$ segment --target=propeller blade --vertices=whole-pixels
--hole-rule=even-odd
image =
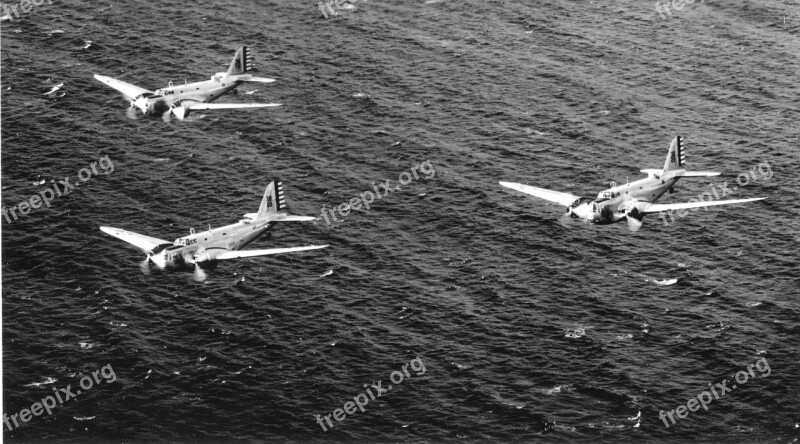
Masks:
[[[168,124],[171,123],[171,117],[172,111],[170,110],[168,110],[164,112],[161,117],[164,122]]]
[[[149,265],[150,261],[150,257],[148,255],[140,264],[140,268],[143,274],[148,274],[150,273],[150,269]]]
[[[138,118],[136,114],[136,108],[135,108],[132,103],[131,106],[127,108],[126,113],[126,115],[129,119],[134,120],[138,120]]]
[[[639,230],[642,226],[644,214],[640,212],[635,203],[629,206],[629,207],[626,213],[626,219],[628,223],[628,227],[631,232],[635,232]]]
[[[573,222],[572,220],[571,213],[568,211],[564,213],[558,218],[558,224],[564,227],[570,227]]]
[[[207,276],[204,270],[200,267],[198,263],[195,263],[194,274],[194,280],[197,282],[204,282],[207,278]]]
[[[636,232],[641,228],[643,224],[642,220],[636,219],[636,218],[629,215],[627,218],[628,227],[631,232]]]

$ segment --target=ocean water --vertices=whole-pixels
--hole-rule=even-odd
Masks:
[[[336,17],[324,18],[313,1],[103,2],[53,0],[2,24],[2,205],[9,208],[69,176],[78,189],[2,226],[3,413],[10,416],[69,385],[73,392],[95,371],[95,385],[45,413],[2,433],[7,442],[796,442],[800,433],[800,210],[796,207],[800,162],[800,5],[796,0],[700,1],[660,17],[652,1],[359,1]],[[267,182],[280,176],[293,214],[319,215],[429,160],[434,172],[335,222],[284,223],[250,249],[330,243],[328,250],[225,262],[199,284],[188,272],[141,271],[142,252],[99,231],[105,225],[168,239],[231,223],[256,210]],[[659,202],[685,202],[763,165],[727,198],[768,197],[761,202],[696,211],[667,224],[652,214],[635,234],[624,225],[594,226],[561,217],[565,209],[501,187],[497,181],[520,182],[591,197],[614,181],[637,180],[640,168],[661,168],[672,137],[685,134],[688,168],[723,172],[719,178],[685,179]],[[258,75],[278,79],[270,85],[245,85],[219,102],[282,102],[282,108],[198,112],[181,122],[126,117],[127,101],[91,76],[102,73],[152,90],[172,82],[201,80],[228,67],[235,49],[251,46]],[[747,382],[668,427],[660,416],[708,390],[753,365]],[[380,381],[393,388],[324,430],[315,417],[330,415]],[[105,156],[114,167],[80,182],[78,174]]]

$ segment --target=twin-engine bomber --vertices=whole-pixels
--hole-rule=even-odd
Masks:
[[[282,106],[276,103],[262,104],[212,104],[211,102],[246,82],[271,83],[276,80],[269,78],[256,77],[248,73],[251,69],[252,63],[248,47],[241,47],[236,52],[230,67],[226,73],[220,72],[212,76],[210,80],[174,86],[171,81],[169,86],[155,91],[151,91],[110,77],[99,75],[93,75],[98,80],[122,93],[130,102],[129,117],[135,117],[135,109],[139,109],[144,114],[150,116],[161,116],[166,122],[173,116],[180,120],[188,116],[191,111],[200,110],[258,108]]]
[[[281,182],[275,179],[267,187],[257,213],[248,213],[238,223],[202,232],[191,230],[190,235],[179,238],[172,242],[112,227],[99,227],[102,231],[142,249],[148,255],[142,265],[145,270],[151,261],[160,269],[170,268],[181,269],[194,269],[196,281],[203,281],[207,278],[204,268],[211,269],[220,261],[249,257],[295,252],[326,248],[327,245],[239,251],[257,239],[279,222],[313,221],[315,217],[289,215],[285,208],[285,198]]]
[[[688,171],[684,168],[685,162],[684,136],[677,136],[672,142],[663,169],[644,169],[640,171],[647,174],[648,178],[610,188],[599,193],[596,199],[569,194],[517,183],[499,182],[503,186],[567,207],[567,214],[572,217],[587,220],[595,224],[610,224],[626,220],[631,231],[638,231],[641,227],[645,214],[665,211],[750,202],[762,200],[766,198],[755,198],[718,201],[709,201],[669,204],[654,204],[667,191],[673,192],[673,186],[682,177],[706,177],[719,176],[719,172]]]

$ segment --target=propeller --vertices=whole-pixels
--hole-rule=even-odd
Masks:
[[[179,120],[183,120],[188,116],[189,112],[186,108],[179,104],[173,104],[170,108],[171,113]]]
[[[631,232],[636,232],[641,228],[643,224],[642,220],[636,218],[629,215],[627,218],[628,227]]]
[[[171,116],[172,112],[171,109],[169,109],[163,113],[161,117],[164,122],[168,124],[171,123]]]
[[[194,280],[197,282],[203,282],[207,279],[207,275],[206,273],[201,266],[197,263],[195,263],[194,274]]]
[[[143,274],[149,274],[150,272],[149,264],[151,259],[150,260],[150,256],[147,256],[140,264],[140,268]]]
[[[204,269],[202,268],[201,263],[211,261],[211,257],[207,251],[202,247],[200,247],[191,254],[191,256],[187,255],[184,256],[186,263],[190,263],[194,264],[194,277],[195,281],[199,282],[203,282],[207,279],[207,275]]]
[[[626,209],[626,218],[628,225],[629,230],[632,232],[636,232],[642,227],[644,214],[639,211],[635,203]]]
[[[131,106],[126,109],[126,115],[129,119],[134,120],[138,120],[138,118],[136,114],[136,109],[135,107],[132,103]]]
[[[150,259],[159,269],[163,269],[166,268],[166,258],[163,252],[160,253],[152,255],[148,255],[148,259]]]
[[[126,116],[133,120],[137,120],[136,109],[138,109],[143,113],[141,114],[146,114],[148,105],[148,99],[141,95],[135,98],[125,95],[122,96],[129,101],[130,105],[126,111]]]
[[[140,110],[144,114],[148,113],[147,112],[148,106],[148,99],[142,95],[140,95],[133,101],[132,102],[132,106],[134,106]]]

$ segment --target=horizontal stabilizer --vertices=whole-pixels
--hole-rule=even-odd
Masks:
[[[270,78],[256,77],[246,77],[238,79],[246,82],[265,83],[271,83],[275,82],[275,79]]]
[[[282,106],[282,104],[273,103],[267,104],[238,104],[216,103],[196,103],[188,106],[188,109],[193,110],[231,109],[259,108],[268,107],[273,107]]]
[[[285,215],[279,215],[275,216],[271,216],[269,221],[280,222],[292,222],[311,221],[316,220],[316,217],[305,216]]]
[[[767,199],[765,198],[749,198],[747,199],[741,199],[717,201],[707,201],[671,204],[653,204],[641,202],[636,205],[638,210],[643,213],[654,213],[663,211],[680,210],[705,207],[710,206],[745,203]]]
[[[320,246],[294,247],[257,250],[227,251],[217,255],[212,259],[217,260],[226,260],[250,257],[270,255],[304,251],[326,248],[329,245],[322,245]]]
[[[168,241],[111,227],[100,227],[100,230],[108,234],[133,245],[141,249],[147,253],[153,253],[157,250],[173,245],[173,243]]]
[[[689,177],[709,177],[718,176],[722,173],[717,172],[703,171],[684,171],[686,172],[676,174],[676,176]]]
[[[304,221],[312,221],[316,219],[316,217],[304,216],[285,215],[279,214],[280,215],[270,216],[270,222],[281,222]],[[243,215],[245,217],[254,220],[257,218],[258,213],[248,213]]]
[[[559,192],[550,190],[517,183],[499,182],[500,185],[555,203],[567,207],[580,198],[581,197],[567,193]]]

